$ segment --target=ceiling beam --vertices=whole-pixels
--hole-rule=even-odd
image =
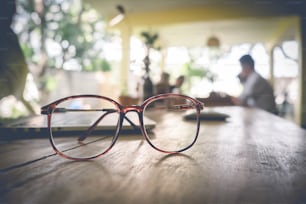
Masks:
[[[193,22],[200,21],[210,21],[236,19],[247,18],[276,17],[292,15],[298,15],[303,12],[298,9],[291,9],[291,7],[287,7],[279,5],[272,7],[273,6],[257,5],[257,4],[252,6],[248,5],[242,5],[236,6],[225,4],[209,6],[196,7],[176,8],[169,10],[147,11],[143,12],[131,13],[127,13],[125,20],[132,26],[136,27],[139,26],[149,26],[162,25]]]

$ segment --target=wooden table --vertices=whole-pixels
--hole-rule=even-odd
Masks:
[[[55,155],[47,139],[39,139],[17,140],[9,142],[1,141],[0,149],[1,157],[0,166],[1,170],[0,187],[0,203],[124,203],[306,203],[306,132],[294,124],[260,110],[235,107],[225,107],[217,110],[230,114],[231,118],[226,122],[202,122],[200,133],[197,144],[183,154],[173,155],[168,155],[158,152],[152,148],[138,135],[121,136],[115,146],[110,152],[98,159],[88,162],[73,162]],[[29,161],[27,165],[18,165]],[[16,168],[6,169],[15,165]]]

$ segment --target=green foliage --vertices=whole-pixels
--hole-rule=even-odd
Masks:
[[[110,63],[106,60],[104,59],[95,58],[95,59],[91,61],[91,62],[88,66],[84,66],[84,71],[98,71],[107,72],[111,71],[111,67]]]
[[[199,66],[196,66],[192,60],[191,61],[183,65],[182,70],[181,69],[182,74],[187,76],[190,77],[198,77],[202,78],[206,76],[207,72],[208,71],[204,68]]]
[[[185,64],[184,65],[181,72],[182,72],[182,74],[187,76],[190,78],[192,77],[205,78],[211,82],[213,83],[217,78],[217,75],[213,72],[210,70],[206,68],[201,66],[197,66],[193,61],[192,59],[191,61]]]
[[[107,60],[103,59],[102,58],[101,67],[101,71],[102,71],[106,72],[111,71],[111,65],[110,64]]]
[[[18,118],[22,117],[26,115],[24,111],[19,109],[18,107],[14,106],[12,109],[12,113],[10,117],[13,118]]]
[[[159,36],[157,33],[150,34],[152,33],[144,31],[140,33],[142,34],[140,35],[144,38],[144,42],[148,48],[152,48],[155,49],[160,50],[160,47],[155,47],[155,42],[158,40]]]
[[[103,25],[105,24],[104,20],[97,14],[93,8],[79,0],[46,0],[42,1],[42,9],[38,10],[37,1],[33,0],[18,0],[18,10],[17,21],[23,29],[18,33],[20,37],[23,50],[24,50],[27,61],[33,64],[40,64],[37,61],[42,53],[46,53],[47,59],[45,67],[63,69],[65,64],[72,60],[76,61],[82,68],[82,70],[91,71],[101,70],[102,71],[110,71],[112,66],[101,56],[104,51],[102,47],[97,45],[110,40],[110,35],[105,30]],[[56,54],[54,54],[54,49],[45,49],[51,44],[56,47]],[[89,66],[85,62],[86,60],[91,62]],[[38,41],[40,46],[37,47]]]
[[[55,77],[53,76],[47,76],[45,80],[46,86],[46,90],[48,90],[50,92],[54,91],[57,85],[57,82]]]
[[[181,69],[180,71],[182,75],[186,76],[186,78],[187,86],[184,87],[184,91],[187,92],[188,92],[189,89],[196,84],[200,83],[200,81],[204,78],[205,78],[212,83],[217,79],[217,75],[207,68],[199,65],[195,63],[195,61],[191,58],[189,62],[184,64]]]
[[[57,83],[56,77],[52,75],[47,75],[41,78],[40,79],[39,87],[40,89],[45,91],[45,93],[49,93],[55,90],[58,84]]]
[[[30,59],[34,54],[34,52],[33,48],[26,43],[22,43],[21,46],[21,48],[26,59]]]

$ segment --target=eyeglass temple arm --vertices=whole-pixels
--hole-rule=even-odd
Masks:
[[[81,135],[78,139],[79,142],[84,141],[87,137],[94,129],[103,118],[107,115],[111,113],[112,112],[107,112],[105,113],[96,120],[93,124],[93,125],[90,126],[85,133]]]
[[[169,110],[173,110],[173,111],[177,110],[182,111],[187,110],[191,110],[195,108],[195,105],[185,104],[177,104],[179,105],[174,105],[168,108]],[[203,110],[204,106],[204,104],[202,103],[198,103],[200,104],[197,104],[200,110]]]
[[[79,112],[83,111],[82,112],[86,111],[90,112],[91,111],[104,111],[108,112],[106,114],[117,112],[117,110],[113,109],[72,109],[60,108],[57,108],[51,112],[57,113],[72,112]],[[134,129],[138,129],[137,125],[130,120],[125,114],[124,117],[130,124]],[[41,114],[47,114],[49,113],[48,109],[43,107],[41,110]]]
[[[78,140],[79,142],[84,141],[87,137],[94,129],[105,116],[111,113],[114,113],[118,111],[114,109],[104,109],[102,110],[107,112],[105,113],[101,116],[94,122],[92,126],[90,126],[86,132],[78,138]],[[138,129],[137,125],[130,120],[125,114],[124,117],[128,122],[129,122],[132,127],[136,130]]]
[[[65,110],[72,111],[106,111],[106,113],[101,116],[93,125],[97,122],[99,122],[96,125],[103,119],[104,115],[106,116],[106,115],[111,113],[115,113],[118,111],[115,109],[76,109],[70,110],[72,109],[67,109]],[[135,130],[138,129],[137,125],[130,120],[125,114],[124,117],[130,124]],[[60,113],[63,110],[59,110]]]
[[[56,109],[52,110],[53,113],[57,113],[74,112],[78,112],[82,111],[82,112],[86,111],[90,112],[95,111],[106,111],[106,113],[104,114],[95,121],[92,126],[90,126],[84,135],[80,136],[78,140],[82,142],[99,123],[106,115],[117,112],[117,110],[115,109],[74,109],[58,108],[54,108]],[[134,129],[134,130],[138,130],[138,129],[137,125],[133,122],[125,115],[124,116],[124,117]],[[42,107],[41,110],[41,114],[50,114],[51,110],[47,107]]]

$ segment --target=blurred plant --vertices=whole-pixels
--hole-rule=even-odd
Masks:
[[[182,73],[188,77],[189,78],[193,77],[197,77],[201,78],[205,77],[208,71],[208,70],[201,66],[196,64],[194,60],[193,59],[189,59],[191,60],[183,65]]]
[[[46,76],[45,76],[43,80],[45,82],[44,85],[45,85],[44,90],[49,91],[47,92],[51,92],[55,90],[56,88],[56,83],[57,85],[56,79],[57,78],[52,75],[48,76],[50,75]]]
[[[31,71],[37,81],[44,83],[39,87],[42,89],[47,86],[48,78],[44,76],[49,68],[72,70],[97,71],[110,71],[111,67],[103,55],[103,42],[110,41],[111,37],[105,30],[105,23],[101,17],[97,14],[93,8],[79,0],[18,0],[17,14],[14,29],[19,36],[23,50]]]
[[[196,54],[192,52],[193,51],[189,49],[188,52],[189,58],[190,60],[186,63],[183,66],[181,70],[181,74],[186,76],[188,87],[189,90],[194,84],[194,82],[195,82],[199,83],[202,79],[206,78],[210,83],[214,84],[217,78],[218,77],[216,73],[212,72],[208,67],[204,67],[203,65],[199,64],[197,64],[195,59],[200,57],[201,56],[196,56]]]
[[[141,32],[141,34],[142,38],[143,36],[144,42],[148,50],[152,48],[158,50],[162,49],[161,48],[160,46],[155,47],[157,46],[155,44],[159,37],[160,36],[156,33],[153,33],[153,34],[149,32],[145,31]]]
[[[151,33],[146,31],[142,31],[144,32],[141,32],[141,36],[144,40],[144,43],[146,47],[146,55],[144,59],[143,60],[144,64],[145,74],[143,78],[144,79],[143,88],[143,98],[144,100],[150,97],[154,94],[154,90],[153,83],[149,76],[151,60],[150,62],[150,50],[153,49],[160,50],[161,48],[160,46],[156,46],[155,44],[159,37],[160,36],[156,33]]]
[[[95,58],[93,60],[92,58],[91,64],[89,66],[85,66],[84,69],[86,71],[98,71],[107,72],[111,71],[111,67],[110,63],[105,59]]]
[[[144,43],[146,47],[146,52],[147,52],[145,57],[143,61],[145,65],[146,76],[147,74],[148,76],[150,69],[149,67],[150,63],[150,50],[153,49],[160,50],[161,48],[160,46],[156,46],[155,44],[159,37],[160,36],[156,33],[151,33],[146,31],[142,31],[144,32],[141,32],[141,36],[144,40]]]

